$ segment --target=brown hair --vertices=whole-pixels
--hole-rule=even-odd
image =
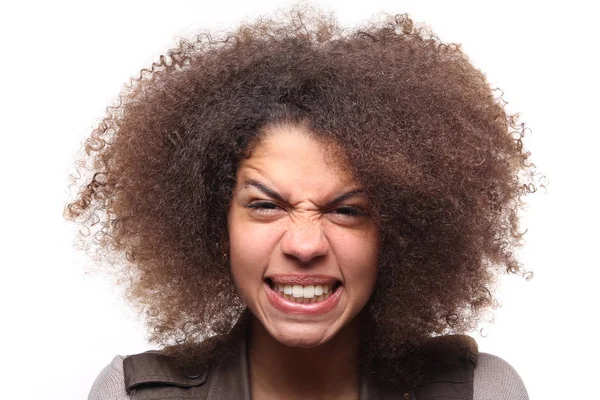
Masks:
[[[534,169],[522,144],[524,126],[505,111],[502,99],[495,96],[484,75],[473,66],[457,44],[444,44],[426,28],[417,28],[407,15],[387,16],[383,21],[349,31],[341,28],[332,16],[295,6],[284,18],[264,18],[242,25],[233,33],[214,40],[207,32],[191,40],[182,40],[128,86],[85,144],[84,164],[92,165],[93,178],[83,183],[77,198],[67,206],[65,215],[88,228],[87,237],[106,254],[125,254],[128,261],[122,265],[129,297],[146,316],[152,340],[162,345],[193,344],[209,336],[228,332],[244,307],[236,293],[221,246],[226,235],[226,215],[235,181],[236,165],[264,126],[273,123],[303,123],[316,136],[338,144],[368,194],[381,234],[380,270],[375,292],[365,310],[365,358],[370,366],[394,365],[381,378],[391,380],[400,368],[396,362],[408,345],[435,334],[462,332],[474,327],[481,313],[494,304],[490,292],[495,276],[502,271],[524,273],[513,252],[521,240],[517,217],[524,194],[535,190]]]

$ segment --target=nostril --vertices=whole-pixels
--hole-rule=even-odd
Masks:
[[[297,229],[292,231],[287,232],[281,242],[281,250],[286,256],[290,256],[303,263],[308,263],[317,258],[326,256],[329,250],[329,244],[326,238],[322,232],[315,233],[310,230],[305,230]]]

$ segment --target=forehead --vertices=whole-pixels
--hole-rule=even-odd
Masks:
[[[243,159],[239,166],[237,175],[238,185],[247,180],[257,180],[275,189],[284,196],[300,201],[308,197],[315,199],[326,198],[348,188],[358,188],[356,181],[349,172],[348,164],[339,154],[339,148],[319,140],[302,128],[289,125],[283,125],[266,129],[264,135],[260,141],[251,147],[250,156]]]

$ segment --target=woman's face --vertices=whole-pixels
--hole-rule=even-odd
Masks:
[[[241,298],[272,337],[284,345],[299,347],[317,346],[330,340],[360,312],[372,294],[376,280],[379,248],[378,228],[369,213],[368,202],[360,187],[342,163],[326,163],[324,146],[297,127],[287,125],[270,128],[261,142],[251,148],[251,156],[242,161],[237,172],[237,181],[228,215],[228,226],[232,274]]]

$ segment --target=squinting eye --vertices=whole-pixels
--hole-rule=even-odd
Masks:
[[[280,208],[276,204],[269,202],[254,202],[256,203],[251,203],[246,206],[246,207],[251,209],[256,212],[261,213],[270,213]]]
[[[254,203],[248,204],[247,208],[253,208],[262,209],[260,208],[267,209],[274,209],[278,207],[275,204],[267,202],[260,202],[258,203]]]
[[[363,216],[364,212],[360,209],[355,207],[351,207],[346,206],[342,207],[339,207],[333,210],[332,209],[332,213],[348,217],[354,217]]]

